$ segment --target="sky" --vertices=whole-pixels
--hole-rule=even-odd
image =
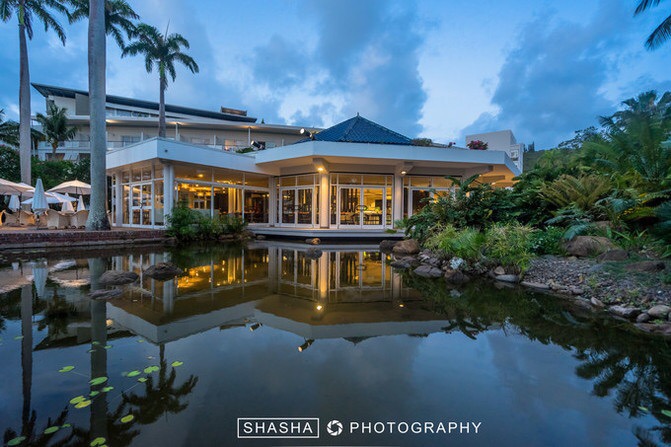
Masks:
[[[550,148],[572,137],[575,131],[597,124],[597,117],[614,113],[623,101],[647,90],[671,91],[671,41],[656,51],[645,50],[644,41],[652,30],[671,13],[671,3],[665,2],[637,17],[632,14],[639,0],[250,0],[240,1],[216,0],[128,0],[144,22],[183,35],[191,44],[189,51],[201,68],[195,75],[180,66],[165,96],[168,103],[218,111],[220,106],[249,110],[249,115],[269,123],[327,127],[359,114],[408,136],[430,138],[437,142],[463,145],[468,134],[511,129],[519,142],[534,143],[538,149]],[[31,82],[87,90],[87,31],[85,22],[70,25],[61,17],[68,36],[66,46],[37,26],[29,48]],[[158,101],[159,89],[157,73],[147,73],[141,57],[123,57],[115,43],[108,38],[108,94]],[[10,23],[0,22],[0,107],[10,119],[18,119],[19,47],[15,16]],[[32,89],[32,113],[44,111],[44,99]]]

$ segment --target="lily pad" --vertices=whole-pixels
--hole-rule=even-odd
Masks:
[[[90,344],[95,345],[100,345],[100,342],[96,341],[92,341],[92,343]]]
[[[75,397],[70,400],[70,404],[75,405],[86,400],[87,399],[83,396],[82,395]]]
[[[94,386],[99,385],[105,383],[108,379],[107,377],[103,376],[99,377],[97,377],[89,381],[89,384]]]
[[[20,335],[16,336],[15,335],[14,340],[20,340],[24,338],[24,336]]]
[[[90,444],[91,447],[99,447],[105,444],[106,443],[106,439],[102,437],[97,437],[99,438],[95,438]]]
[[[183,365],[183,362],[179,361],[173,361],[171,364],[172,367],[178,367]]]
[[[9,446],[16,446],[22,443],[26,438],[25,436],[19,436],[8,441],[7,444]]]
[[[75,408],[80,409],[85,408],[91,405],[92,401],[90,400],[85,400],[80,402],[75,405]]]
[[[66,423],[61,426],[62,429],[69,428],[72,426],[70,423]]]
[[[112,345],[106,345],[105,344],[104,349],[111,349],[112,347]]]
[[[50,426],[44,430],[44,434],[52,434],[56,432],[60,429],[60,426]]]
[[[644,412],[649,412],[649,409],[648,408],[643,406],[639,406],[638,408],[640,408],[638,409]]]
[[[130,422],[134,419],[134,415],[130,414],[125,416],[120,419],[120,422],[125,424]]]
[[[138,339],[137,342],[140,343],[144,343],[144,340],[142,339]]]
[[[72,371],[72,370],[76,368],[73,366],[65,366],[58,370],[59,373],[63,373]]]
[[[141,374],[142,373],[138,370],[136,370],[129,372],[127,375],[127,377],[135,377]]]
[[[90,397],[94,397],[98,395],[99,394],[101,393],[98,391],[91,391],[89,394]]]
[[[142,377],[137,379],[139,383],[140,382],[143,383],[147,381],[148,379],[146,377]]]
[[[661,413],[665,416],[669,418],[671,418],[671,411],[669,410],[661,410]]]
[[[149,366],[144,369],[144,373],[149,374],[159,371],[161,369],[157,366]]]
[[[101,389],[102,392],[106,393],[113,390],[115,388],[112,386],[107,386]]]

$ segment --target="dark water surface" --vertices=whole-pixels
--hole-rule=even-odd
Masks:
[[[349,445],[404,446],[650,446],[671,444],[671,349],[668,342],[633,334],[617,322],[590,318],[566,307],[560,300],[481,282],[450,291],[441,280],[417,280],[395,272],[375,247],[325,247],[320,259],[308,259],[302,244],[264,243],[241,248],[233,246],[120,252],[104,257],[65,256],[47,259],[29,259],[0,267],[0,433],[5,441],[20,445],[195,446]],[[168,259],[186,271],[178,279],[162,282],[145,277],[109,301],[91,301],[87,296],[102,272],[111,269],[141,272],[149,266]],[[238,439],[238,418],[290,418],[320,418],[318,439]],[[327,433],[327,423],[333,419],[341,422],[344,430],[338,437]],[[265,434],[273,434],[270,421],[264,421]]]

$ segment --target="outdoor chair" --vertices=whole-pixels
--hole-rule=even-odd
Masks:
[[[42,213],[38,215],[35,215],[35,224],[37,228],[47,229],[47,223],[48,215],[54,210],[50,210]]]
[[[2,225],[9,226],[19,226],[19,214],[17,213],[8,213],[5,211],[3,211],[4,215],[4,224]]]
[[[70,225],[76,228],[81,228],[85,227],[89,212],[88,210],[81,210],[76,212],[70,216]]]
[[[19,221],[20,225],[35,225],[35,217],[33,213],[24,210],[20,210],[18,214],[19,216]]]
[[[48,228],[62,229],[67,228],[70,224],[70,215],[59,212],[55,210],[50,210],[46,216],[42,217],[46,222]]]
[[[5,211],[3,210],[1,211],[0,212],[0,226],[3,226],[4,217],[5,215]]]

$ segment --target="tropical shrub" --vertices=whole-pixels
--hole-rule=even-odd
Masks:
[[[534,255],[532,249],[532,235],[534,231],[531,227],[518,224],[509,224],[505,225],[497,224],[489,228],[485,234],[484,252],[487,257],[496,261],[506,268],[514,268],[518,273],[525,271],[528,267]]]
[[[478,260],[481,256],[481,249],[484,242],[484,235],[479,231],[475,229],[458,229],[453,226],[448,224],[429,238],[425,244],[428,248],[441,251],[449,257],[458,257],[467,260],[473,261]]]
[[[533,231],[530,237],[530,246],[533,253],[537,255],[563,255],[565,252],[563,246],[563,238],[565,230],[561,228],[553,226],[548,226],[541,230],[537,229]]]
[[[247,225],[242,218],[231,215],[224,215],[213,219],[208,217],[204,216],[196,210],[189,208],[186,204],[182,203],[173,209],[172,213],[167,216],[167,234],[181,242],[185,242],[199,240],[214,240],[224,235],[239,235],[246,229]]]

